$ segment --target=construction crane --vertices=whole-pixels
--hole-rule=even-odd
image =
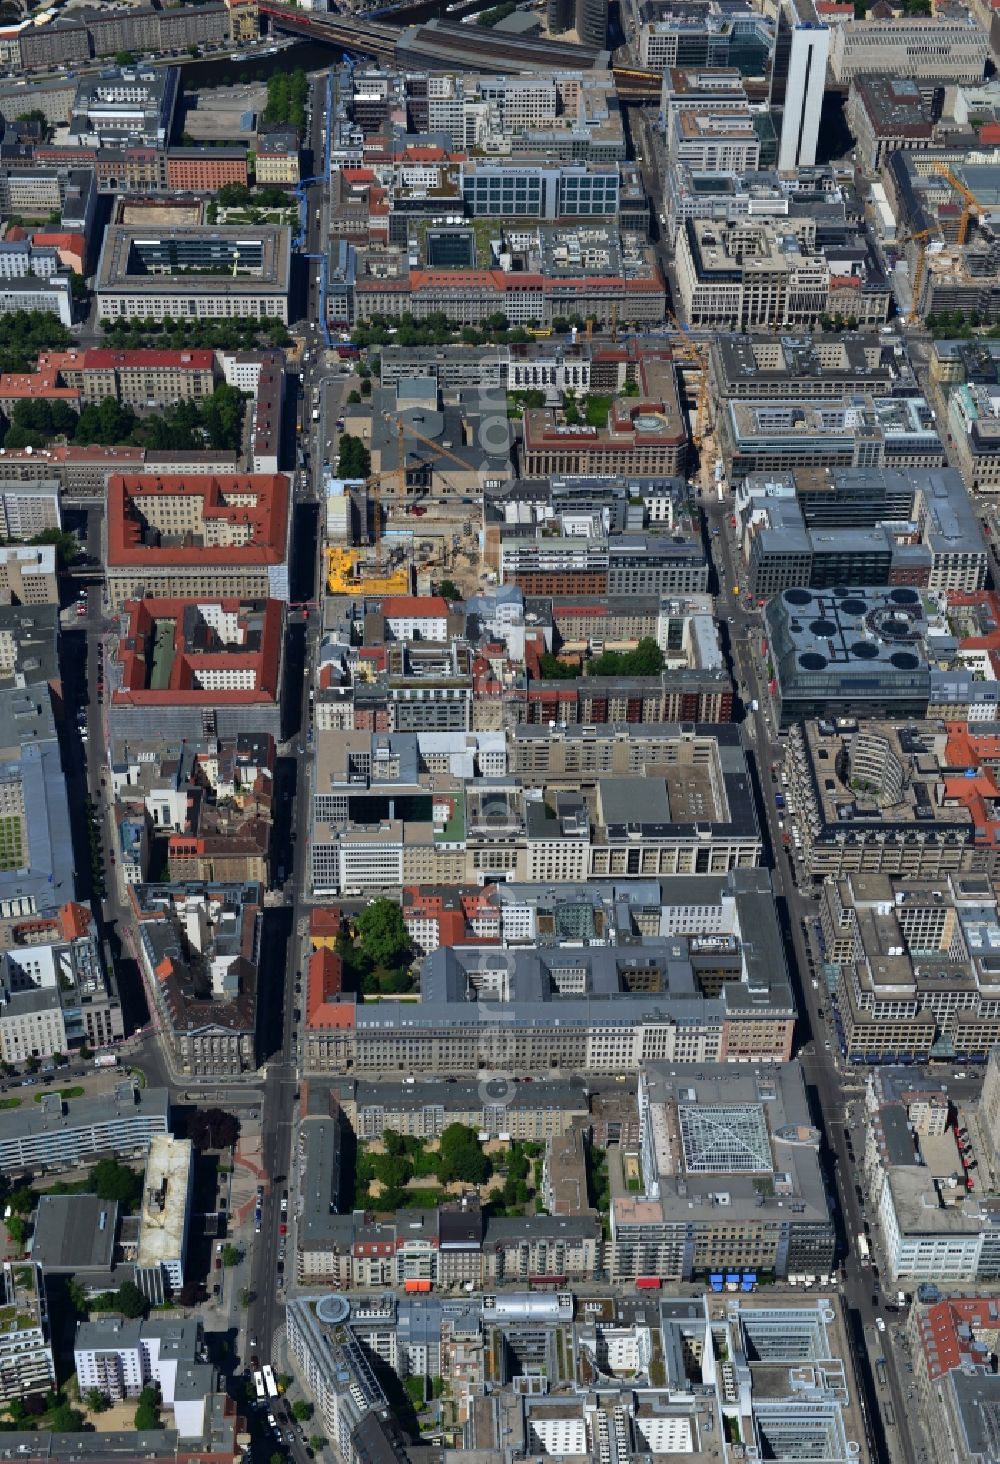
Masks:
[[[899,242],[903,244],[910,242],[917,244],[917,261],[911,284],[911,306],[907,321],[911,325],[920,317],[920,298],[925,270],[927,246],[933,230],[928,228],[903,237]]]
[[[381,566],[381,509],[383,480],[392,477],[400,480],[398,495],[403,500],[406,496],[406,455],[405,440],[408,435],[426,447],[432,449],[432,456],[425,460],[429,463],[442,456],[449,458],[466,472],[469,467],[468,462],[450,449],[417,431],[411,422],[399,415],[396,425],[398,465],[387,473],[373,475],[364,484],[366,492],[371,491],[374,510],[374,541],[376,565]]]
[[[969,228],[972,217],[978,217],[981,211],[978,201],[971,191],[951,170],[946,164],[937,164],[936,170],[962,199],[963,205],[957,232],[957,244],[962,247],[967,243]]]

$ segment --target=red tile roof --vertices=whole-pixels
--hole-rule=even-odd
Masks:
[[[151,598],[127,602],[123,610],[128,627],[114,654],[121,669],[121,683],[110,693],[113,706],[194,706],[210,703],[229,706],[277,703],[278,698],[283,628],[283,606],[276,600],[263,601],[263,625],[259,646],[240,650],[185,647],[184,610],[197,604],[219,605],[228,613],[241,613],[240,600]],[[159,628],[172,621],[174,625],[174,645],[168,685],[155,689],[149,685],[150,650]],[[197,684],[199,675],[216,671],[252,671],[255,684],[252,688],[220,688],[204,689]]]
[[[224,563],[229,566],[274,565],[285,562],[289,511],[289,479],[283,474],[194,475],[113,474],[107,482],[107,566],[151,567]],[[201,499],[204,519],[247,525],[251,535],[247,544],[220,546],[147,546],[142,543],[141,505],[144,498],[181,495]],[[227,500],[251,497],[249,505]]]
[[[354,1025],[354,1003],[339,1001],[342,991],[342,962],[340,956],[326,947],[313,953],[308,961],[307,984],[306,1025],[312,1029],[348,1028]]]
[[[412,618],[436,618],[448,615],[448,603],[442,596],[388,596],[382,599],[382,614],[387,618],[407,617]]]
[[[84,352],[83,369],[100,369],[123,368],[212,370],[214,362],[214,352],[209,349],[176,350],[154,349],[116,350],[101,348],[93,348]]]

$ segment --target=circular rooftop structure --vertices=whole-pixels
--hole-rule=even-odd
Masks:
[[[835,622],[827,619],[819,618],[810,622],[809,628],[812,634],[820,638],[830,638],[836,634],[838,628]]]
[[[804,669],[810,671],[819,671],[824,669],[828,663],[826,657],[816,652],[805,652],[800,655],[799,660],[800,666]]]
[[[331,1293],[321,1298],[316,1304],[316,1314],[319,1320],[325,1324],[331,1326],[340,1324],[346,1321],[350,1314],[351,1309],[349,1300],[340,1293]]]
[[[851,654],[856,657],[863,660],[875,660],[879,655],[879,649],[877,645],[869,641],[860,640],[853,643],[851,647]]]
[[[835,599],[842,600],[850,596],[850,592],[849,587],[843,585],[833,586],[830,592]]]
[[[797,607],[801,607],[810,603],[812,599],[812,595],[807,589],[797,587],[788,589],[783,592],[783,598],[786,603]]]
[[[842,602],[839,607],[842,614],[854,617],[859,617],[863,615],[867,608],[866,602],[862,599],[857,597],[849,597]]]
[[[907,587],[896,587],[890,591],[889,598],[895,605],[913,605],[919,603],[919,596],[915,589]]]
[[[920,663],[918,656],[909,651],[896,651],[891,654],[890,659],[892,665],[901,670],[912,670],[917,668]]]

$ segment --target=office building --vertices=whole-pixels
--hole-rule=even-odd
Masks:
[[[966,778],[963,771],[949,772],[944,766],[945,753],[933,725],[901,727],[875,720],[858,725],[848,717],[837,722],[797,721],[790,732],[788,786],[796,810],[802,814],[798,828],[805,870],[816,879],[855,872],[934,876],[954,871],[990,873],[996,862],[996,839],[982,803],[989,797],[993,779]],[[860,679],[860,690],[850,708],[856,713],[862,706],[866,680]],[[891,666],[883,674],[888,690],[894,673]],[[895,716],[921,717],[918,711],[890,713]],[[832,697],[825,706],[837,707]],[[874,707],[868,716],[879,717]]]
[[[572,0],[547,0],[547,23],[550,34],[557,35],[573,30],[580,44],[603,49],[607,42],[608,18],[608,0]]]
[[[33,276],[7,278],[0,281],[0,315],[22,312],[40,312],[56,315],[62,325],[68,327],[73,324],[72,298],[69,279],[65,277],[38,278]]]
[[[876,872],[877,860],[863,861],[859,871],[846,873],[823,884],[819,916],[827,962],[840,973],[836,999],[845,1054],[852,1063],[926,1062],[935,1051],[947,1050],[958,1061],[982,1061],[1000,1033],[1000,1024],[995,1014],[997,983],[993,969],[995,948],[999,939],[997,902],[986,874],[939,870],[914,877]],[[983,1092],[984,1113],[988,1116],[995,1106],[989,1077]]]
[[[930,692],[930,676],[922,638],[926,623],[919,594],[911,587],[842,589],[828,590],[788,589],[768,603],[764,615],[771,693],[780,725],[791,726],[811,717],[856,716],[864,709],[869,716],[924,717]]]
[[[819,1160],[820,1132],[811,1125],[803,1078],[798,1064],[783,1064],[757,1076],[710,1063],[691,1079],[654,1062],[639,1072],[641,1194],[615,1197],[611,1205],[611,1277],[620,1283],[650,1276],[674,1282],[711,1277],[713,1273],[786,1276],[792,1274],[829,1272],[833,1262],[834,1232]]]
[[[225,738],[247,733],[281,736],[281,679],[284,614],[280,601],[150,598],[125,602],[121,614],[122,635],[107,657],[108,729],[113,739],[167,736],[195,741],[209,734]]]
[[[289,480],[282,474],[113,474],[108,478],[105,559],[110,607],[117,612],[128,601],[147,595],[166,599],[288,600],[287,566],[290,513]]]
[[[789,15],[781,14],[779,26],[790,25],[791,32],[787,79],[785,83],[777,166],[780,172],[792,172],[801,167],[810,167],[815,164],[826,79],[826,69],[830,46],[830,32],[826,26],[817,22],[809,0],[788,0]]]
[[[859,75],[901,76],[919,81],[977,83],[982,81],[989,52],[988,38],[970,12],[957,10],[927,17],[893,17],[889,19],[870,17],[831,27],[830,69],[835,82],[849,82]]]
[[[145,885],[129,887],[128,896],[142,974],[149,997],[154,1003],[177,1068],[191,1077],[231,1076],[254,1070],[257,1065],[257,994],[261,936],[262,894],[259,885]]]
[[[847,110],[847,120],[861,156],[868,170],[873,174],[879,171],[888,154],[895,151],[928,147],[934,135],[932,112],[925,94],[914,80],[908,77],[877,75],[856,75],[851,82]]]
[[[111,223],[105,231],[95,285],[101,320],[175,318],[181,314],[200,319],[224,319],[230,317],[274,317],[287,322],[290,275],[290,230],[285,226],[225,227],[172,227],[149,239],[147,230]]]
[[[766,878],[750,869],[734,870],[723,888],[746,897],[739,907],[740,930],[755,922],[755,942],[730,945],[726,972],[703,972],[696,935],[649,936],[629,951],[608,947],[518,949],[508,954],[489,949],[441,948],[428,955],[422,965],[420,1006],[384,999],[373,1008],[345,993],[337,1002],[338,1024],[306,1037],[306,1070],[342,1071],[347,1061],[359,1072],[382,1072],[402,1060],[416,1073],[475,1074],[481,1064],[494,1069],[626,1072],[655,1057],[679,1062],[787,1060],[794,1020]],[[702,928],[713,916],[689,910],[677,932]],[[684,883],[679,894],[693,895],[697,886]],[[487,1008],[497,1012],[496,1020],[483,1021]]]
[[[194,1171],[192,1141],[159,1134],[152,1138],[146,1163],[142,1206],[139,1219],[139,1236],[135,1259],[137,1283],[152,1303],[157,1305],[171,1292],[178,1292],[184,1284]]]
[[[6,545],[0,549],[0,605],[57,605],[59,600],[55,546]]]
[[[772,472],[801,468],[945,468],[946,457],[930,406],[923,397],[891,398],[859,395],[829,402],[732,400],[723,407],[716,424],[719,447],[731,481],[738,481],[753,472]]]
[[[88,76],[79,81],[72,105],[67,139],[68,145],[84,148],[143,146],[163,150],[169,142],[179,90],[179,67],[136,67],[108,68],[95,77]]]

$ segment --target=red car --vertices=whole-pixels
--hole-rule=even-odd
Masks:
[[[281,1223],[279,1227],[279,1235],[286,1235],[288,1227],[286,1223]]]

